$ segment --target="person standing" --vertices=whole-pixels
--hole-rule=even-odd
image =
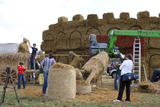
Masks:
[[[120,58],[116,58],[116,62],[115,60],[112,64],[112,67],[113,65],[116,70],[116,76],[114,78],[114,89],[117,90],[119,89],[119,83],[120,77],[121,73],[120,75],[121,71],[119,68],[121,64],[121,59]]]
[[[24,75],[25,71],[25,67],[24,67],[22,62],[21,61],[17,67],[18,71],[18,89],[22,88],[21,87],[21,80],[23,83],[23,89],[25,89],[26,85],[26,80]]]
[[[131,54],[127,54],[125,57],[125,59],[121,65],[119,69],[121,70],[120,86],[120,87],[118,95],[118,98],[112,101],[115,102],[121,102],[122,100],[123,93],[124,91],[125,86],[126,88],[126,100],[124,101],[129,101],[130,103],[130,87],[131,81],[122,81],[122,79],[124,75],[124,74],[131,73],[133,68],[132,54],[131,56]]]
[[[47,55],[49,56],[45,56],[47,57],[43,59],[40,64],[41,64],[41,66],[43,70],[44,78],[44,82],[42,90],[43,95],[44,94],[46,94],[46,90],[48,86],[48,76],[49,70],[52,65],[56,63],[55,59],[53,58],[52,54]]]
[[[33,46],[31,46],[29,40],[28,41],[29,46],[32,50],[32,51],[30,59],[30,67],[31,69],[35,69],[35,59],[38,49],[37,50],[36,45],[37,44],[33,43]]]

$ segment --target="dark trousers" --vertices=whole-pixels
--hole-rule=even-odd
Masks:
[[[23,88],[25,88],[26,84],[26,80],[24,74],[18,74],[18,89],[22,88],[21,87],[21,80],[23,83]]]
[[[130,101],[130,87],[131,81],[122,81],[122,77],[121,75],[120,84],[120,85],[118,97],[117,99],[120,100],[122,100],[123,94],[125,88],[126,86],[126,101]]]
[[[153,74],[151,80],[151,82],[157,82],[160,78],[160,71],[156,70],[153,72]]]
[[[30,65],[31,69],[35,69],[35,56],[31,56],[30,61]]]

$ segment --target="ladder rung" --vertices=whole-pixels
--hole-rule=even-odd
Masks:
[[[137,68],[141,66],[139,66],[134,66],[134,68]]]
[[[135,72],[136,73],[140,71],[138,70],[133,70],[133,72]]]
[[[135,62],[133,63],[138,64],[140,63],[135,61]]]

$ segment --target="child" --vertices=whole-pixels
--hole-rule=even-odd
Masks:
[[[23,89],[25,89],[26,82],[24,72],[25,74],[25,67],[24,67],[22,62],[20,62],[17,68],[18,70],[18,89],[22,88],[21,87],[21,79],[23,83]]]

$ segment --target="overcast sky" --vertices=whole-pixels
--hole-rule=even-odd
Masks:
[[[42,41],[42,32],[47,29],[50,24],[54,24],[58,22],[57,21],[58,17],[62,16],[66,16],[70,20],[72,20],[72,17],[76,14],[82,14],[86,20],[86,18],[88,14],[97,14],[99,18],[102,18],[103,13],[112,12],[114,13],[115,17],[119,17],[120,12],[129,12],[131,17],[137,18],[136,17],[137,12],[146,10],[150,11],[150,15],[153,16],[158,16],[160,8],[159,6],[160,2],[160,0],[0,0],[0,43],[19,43],[22,41],[23,37],[25,37],[31,41],[31,43],[38,43],[38,48]]]

